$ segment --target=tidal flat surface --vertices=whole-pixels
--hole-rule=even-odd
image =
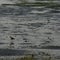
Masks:
[[[10,41],[10,40],[9,36],[13,36],[15,39],[14,43],[15,41],[15,48],[16,48],[20,46],[19,43],[25,42],[23,41],[26,40],[30,42],[32,42],[32,44],[38,46],[38,47],[45,46],[60,46],[60,7],[58,8],[53,9],[51,8],[46,8],[45,6],[39,7],[26,7],[22,6],[24,7],[20,6],[0,6],[0,48],[6,48],[8,45]],[[56,56],[60,56],[60,49],[55,50],[57,49],[50,50],[52,49],[39,49],[36,51],[42,51],[49,52],[54,55]]]

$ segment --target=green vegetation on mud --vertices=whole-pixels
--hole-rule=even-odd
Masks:
[[[34,3],[22,3],[10,4],[1,4],[4,5],[8,5],[19,6],[44,6],[53,8],[58,7],[60,7],[60,4],[55,3],[51,2],[45,3],[47,2],[43,3],[41,2],[38,2]]]

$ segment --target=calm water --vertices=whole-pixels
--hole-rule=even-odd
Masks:
[[[19,45],[19,43],[24,42],[24,40],[28,40],[28,41],[33,43],[33,45],[38,45],[43,46],[47,45],[60,46],[60,8],[54,9],[43,7],[37,7],[39,8],[35,7],[23,7],[19,6],[21,7],[17,6],[0,6],[0,48],[6,48],[8,45],[10,41],[9,35],[10,36],[16,37],[15,38],[15,45],[16,49]],[[51,54],[55,55],[59,55],[60,57],[60,50],[41,50],[47,52],[51,52]],[[49,43],[45,42],[48,41],[49,41]],[[56,11],[57,10],[59,11]]]

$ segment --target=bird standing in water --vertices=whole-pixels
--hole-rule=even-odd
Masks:
[[[10,46],[8,47],[13,48],[14,48],[14,42],[15,38],[11,36],[10,37],[11,41],[10,42]]]
[[[10,36],[10,39],[12,40],[16,39],[14,37]]]

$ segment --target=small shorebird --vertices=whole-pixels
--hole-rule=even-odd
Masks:
[[[12,40],[16,39],[14,37],[10,36],[10,39]]]

